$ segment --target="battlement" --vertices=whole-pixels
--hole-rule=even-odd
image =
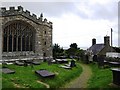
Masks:
[[[40,17],[37,18],[37,15],[29,13],[31,12],[27,10],[25,11],[24,11],[22,6],[18,6],[16,10],[15,7],[9,7],[8,11],[5,7],[1,7],[0,12],[1,13],[0,16],[5,17],[6,16],[10,16],[21,15],[28,18],[37,23],[46,25],[50,27],[52,27],[52,22],[49,21],[49,23],[46,18],[44,20],[43,18],[43,14],[41,13]]]

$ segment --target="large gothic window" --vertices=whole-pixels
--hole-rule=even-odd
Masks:
[[[31,26],[28,24],[21,21],[17,21],[13,22],[5,27],[3,31],[3,52],[8,52],[23,51],[33,51],[34,41],[34,35],[35,33],[32,27],[33,26]]]

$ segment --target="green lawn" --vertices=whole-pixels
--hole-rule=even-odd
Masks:
[[[31,66],[23,67],[25,66],[10,65],[6,66],[9,68],[16,71],[15,74],[2,74],[2,88],[46,88],[46,86],[38,82],[39,81],[43,82],[49,85],[51,89],[52,88],[58,88],[63,86],[64,84],[77,77],[81,74],[82,70],[82,69],[79,64],[80,63],[76,63],[77,65],[78,66],[71,69],[73,70],[69,70],[65,69],[59,67],[59,64],[55,64],[49,65],[47,63],[43,62],[43,63],[40,64],[42,65],[34,65],[34,68],[31,68]],[[35,70],[39,70],[40,69],[46,69],[51,72],[55,73],[56,76],[53,78],[43,78],[35,74]]]
[[[91,70],[92,68],[92,74],[93,72],[92,76],[88,82],[89,85],[88,88],[109,88],[112,87],[108,84],[112,83],[112,70],[111,72],[110,68],[101,69],[97,67],[99,66],[96,64],[90,64]]]

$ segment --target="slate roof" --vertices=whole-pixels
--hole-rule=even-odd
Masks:
[[[105,46],[104,44],[94,44],[96,45],[91,46],[88,50],[92,51],[93,55],[95,55],[101,51]]]

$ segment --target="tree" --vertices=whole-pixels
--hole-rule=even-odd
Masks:
[[[79,46],[75,43],[73,43],[69,46],[71,47],[67,50],[66,51],[66,55],[67,53],[68,57],[72,57],[71,56],[75,58],[78,58],[83,57],[84,53],[84,50],[81,49],[76,46]]]
[[[66,52],[69,58],[70,57],[72,56],[72,57],[76,56],[76,53],[78,48],[76,43],[73,43],[69,46],[71,47],[67,50],[66,51]]]
[[[84,59],[85,51],[82,49],[78,49],[76,53],[76,56],[78,57],[78,61],[81,57],[81,59]]]
[[[56,58],[62,55],[64,51],[63,48],[59,47],[61,46],[57,44],[54,44],[53,47],[53,57]]]
[[[70,48],[78,49],[77,46],[77,44],[76,43],[72,43],[70,46]]]

